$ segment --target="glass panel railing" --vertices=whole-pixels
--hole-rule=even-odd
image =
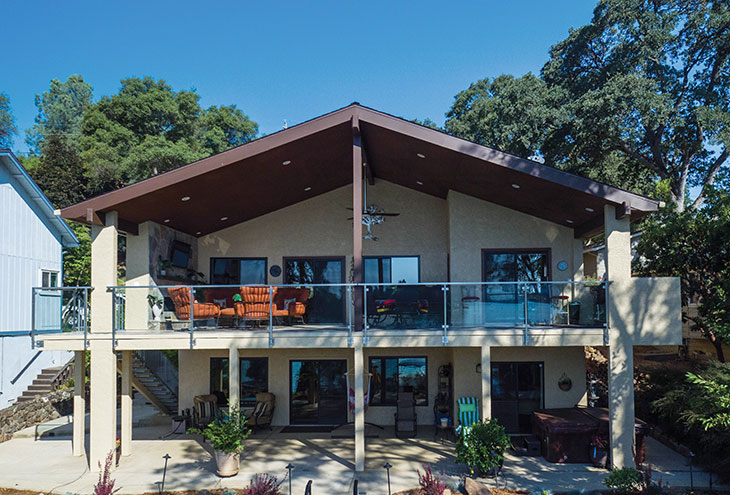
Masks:
[[[442,329],[445,322],[446,308],[448,301],[444,296],[445,284],[365,284],[366,292],[364,315],[368,328],[377,329]]]
[[[89,326],[89,294],[92,287],[33,287],[32,292],[32,325],[31,334],[35,340],[35,334],[57,332],[78,332],[87,333]]]

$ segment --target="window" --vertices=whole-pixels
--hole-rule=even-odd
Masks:
[[[257,284],[267,284],[267,258],[211,258],[211,285],[218,285]]]
[[[371,374],[370,387],[370,403],[374,406],[389,406],[396,405],[399,392],[408,391],[413,391],[417,406],[428,406],[427,373],[427,357],[371,357],[369,361],[369,369]]]
[[[41,287],[58,287],[58,281],[59,273],[55,271],[42,270],[41,275],[42,273],[41,280]]]
[[[241,382],[240,389],[241,405],[255,405],[255,395],[260,392],[268,392],[268,358],[241,358],[240,361]],[[229,396],[228,363],[228,358],[211,358],[210,363],[210,393],[218,396],[219,405],[225,405]]]
[[[321,258],[284,258],[284,280],[285,284],[305,285],[310,284],[343,284],[345,275],[344,270],[345,262],[343,257],[323,257]],[[345,297],[346,289],[341,286],[321,286],[313,287],[307,306],[306,318],[308,323],[332,323],[343,324],[345,320]]]
[[[366,283],[418,283],[420,280],[420,258],[417,256],[369,256],[364,258],[364,278]]]
[[[483,281],[488,282],[536,282],[549,280],[549,250],[535,250],[503,251],[483,250]],[[485,285],[485,301],[490,302],[516,302],[519,296],[516,285],[503,285]],[[529,290],[536,291],[535,287]]]

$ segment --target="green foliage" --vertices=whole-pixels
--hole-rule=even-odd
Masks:
[[[229,403],[229,412],[226,416],[220,415],[209,424],[202,429],[192,428],[187,430],[187,434],[198,434],[204,436],[209,442],[214,450],[229,454],[242,452],[244,448],[244,442],[252,432],[246,426],[246,419],[244,413],[236,406]]]
[[[692,329],[703,333],[714,344],[720,361],[725,361],[721,343],[730,344],[730,193],[711,189],[707,191],[705,204],[702,208],[678,212],[667,210],[653,217],[645,223],[641,240],[637,247],[638,259],[635,265],[636,271],[646,275],[675,276],[681,278],[682,301],[698,301],[697,314],[685,312],[684,317],[691,322]]]
[[[707,430],[721,429],[730,430],[730,364],[716,364],[711,367],[706,375],[702,376],[691,372],[687,374],[688,381],[698,387],[697,395],[701,402],[701,406],[688,412],[691,416],[686,419],[690,422],[699,422]]]
[[[91,240],[89,227],[75,222],[68,222],[71,228],[79,240],[79,246],[75,248],[64,248],[64,253],[63,262],[64,268],[63,279],[64,286],[91,286]]]
[[[616,469],[614,468],[604,481],[605,485],[622,495],[627,495],[640,492],[643,486],[643,477],[641,472],[635,468],[631,467],[624,467],[626,468]]]
[[[550,59],[541,70],[541,78],[528,74],[520,78],[509,76],[479,81],[457,95],[446,125],[447,131],[525,158],[534,155],[543,157],[547,164],[637,192],[652,193],[655,181],[666,181],[668,193],[676,209],[684,210],[688,186],[702,186],[702,192],[694,206],[700,206],[706,191],[715,183],[730,181],[728,162],[730,142],[730,5],[726,2],[691,0],[599,0],[590,23],[571,31],[568,37],[551,48]]]
[[[486,473],[500,465],[504,458],[504,453],[509,446],[509,439],[503,426],[499,425],[496,419],[492,418],[475,424],[459,437],[456,447],[456,462],[467,465],[473,472]]]
[[[54,206],[58,208],[64,208],[86,199],[87,182],[84,176],[84,168],[79,153],[68,141],[58,134],[50,134],[44,140],[44,152],[40,157],[38,164],[29,171],[36,184],[41,188]]]
[[[34,126],[26,132],[26,141],[32,154],[43,154],[46,141],[51,135],[59,137],[72,147],[77,146],[77,141],[81,134],[81,125],[83,114],[91,103],[92,95],[92,87],[78,74],[73,74],[64,83],[54,78],[51,82],[49,90],[35,97],[35,104],[38,110]]]
[[[14,117],[11,110],[10,101],[7,95],[3,93],[0,93],[0,148],[10,148],[13,143],[13,136],[16,134],[17,130],[15,123]]]
[[[233,105],[201,109],[198,95],[192,90],[174,91],[164,80],[125,78],[118,94],[103,97],[86,111],[84,115],[80,144],[92,192],[102,192],[156,175],[249,141],[257,133],[257,125]]]

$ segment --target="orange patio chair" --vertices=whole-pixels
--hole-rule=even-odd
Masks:
[[[191,307],[190,290],[188,287],[175,287],[168,289],[168,294],[174,303],[176,316],[180,320],[189,320]],[[213,303],[206,303],[194,302],[193,307],[193,320],[200,320],[204,319],[217,318],[220,312],[220,305]]]

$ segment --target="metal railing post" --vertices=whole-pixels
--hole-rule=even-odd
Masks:
[[[443,319],[442,332],[443,330],[442,339],[442,344],[444,345],[448,344],[448,338],[447,331],[449,327],[448,323],[447,306],[447,297],[449,289],[448,285],[442,285],[443,299]]]
[[[273,324],[273,287],[269,285],[268,289],[269,299],[269,324],[268,328],[269,338],[269,347],[274,347]]]
[[[609,285],[608,281],[603,281],[604,291],[604,303],[605,307],[604,312],[604,323],[603,342],[605,346],[609,345],[609,330],[610,326],[609,313]]]
[[[88,320],[89,322],[88,313],[88,288],[84,288],[84,309],[83,313],[84,327],[84,351],[88,350],[87,349],[88,343],[88,335],[87,337],[88,329]]]
[[[347,287],[347,300],[348,314],[347,318],[348,328],[348,346],[353,346],[353,305],[354,305],[352,285],[348,284]]]
[[[369,341],[368,335],[369,324],[368,326],[367,303],[367,295],[369,288],[367,285],[363,284],[363,289],[362,293],[363,303],[363,346],[367,345]]]
[[[523,301],[524,315],[523,338],[523,345],[527,345],[529,340],[529,335],[528,331],[529,325],[528,295],[527,284],[523,284]]]
[[[32,349],[35,349],[36,345],[35,335],[36,333],[36,288],[32,288],[32,312],[31,335],[31,341]]]
[[[190,349],[194,349],[194,304],[195,306],[194,290],[192,286],[189,286],[190,307],[189,322],[190,325],[189,330],[189,341]]]
[[[112,349],[115,350],[116,348],[116,335],[117,319],[116,321],[117,314],[116,307],[117,303],[116,294],[116,289],[112,287],[111,291],[113,304],[112,305]]]

